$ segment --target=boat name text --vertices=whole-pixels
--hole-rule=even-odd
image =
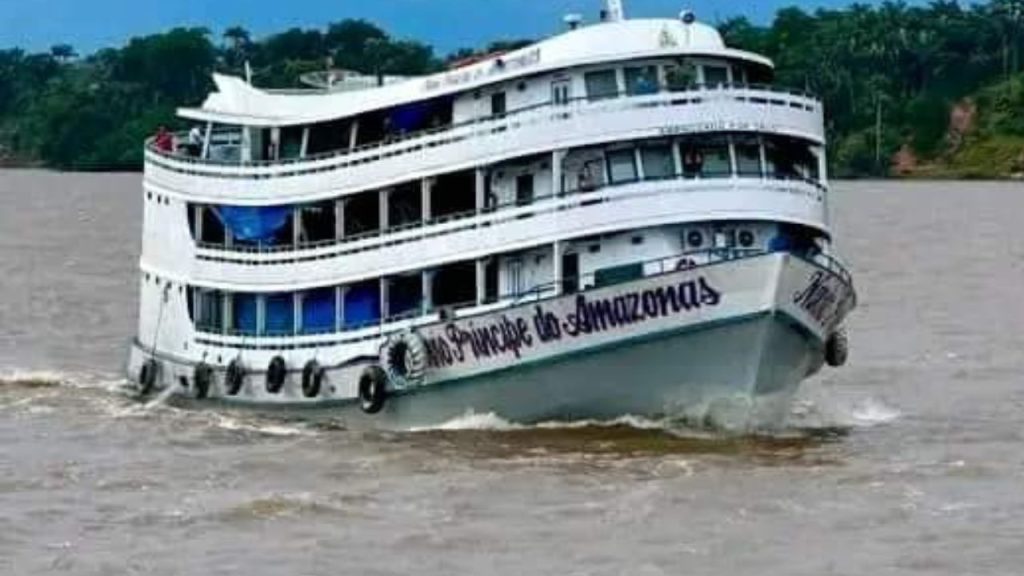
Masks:
[[[450,323],[441,331],[425,339],[429,364],[433,367],[445,367],[488,358],[511,355],[518,359],[522,357],[523,350],[539,345],[605,332],[708,307],[716,307],[722,302],[722,293],[702,276],[694,280],[606,297],[592,299],[583,294],[576,295],[575,307],[561,314],[542,305],[535,305],[530,321],[526,317],[510,318],[504,314],[498,319],[484,324],[466,323]]]
[[[832,332],[848,311],[849,290],[837,277],[829,275],[822,271],[817,271],[811,278],[808,286],[793,296],[793,302],[803,310],[816,321],[828,332]]]
[[[428,79],[425,83],[425,91],[432,91],[471,83],[496,75],[524,69],[537,64],[541,61],[541,48],[536,48],[515,56],[501,56],[493,60],[490,66],[475,65],[446,74],[442,77]]]

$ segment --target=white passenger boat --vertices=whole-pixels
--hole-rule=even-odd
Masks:
[[[339,73],[317,91],[280,93],[260,90],[240,79],[216,75],[216,90],[200,108],[179,110],[180,116],[196,123],[190,144],[174,150],[154,141],[146,149],[139,327],[127,369],[142,392],[254,407],[324,410],[356,425],[395,428],[431,426],[470,413],[490,413],[519,422],[623,416],[668,417],[737,412],[749,423],[778,423],[800,383],[827,363],[840,366],[847,355],[842,323],[857,301],[850,276],[832,253],[822,103],[808,94],[771,86],[774,66],[762,56],[726,47],[715,29],[697,22],[690,12],[673,19],[625,19],[620,2],[612,1],[594,24],[567,17],[568,31],[545,41],[428,77],[368,79]]]

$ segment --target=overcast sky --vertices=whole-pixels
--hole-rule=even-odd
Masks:
[[[46,50],[56,43],[70,43],[81,52],[88,53],[102,47],[119,46],[132,36],[149,34],[177,26],[203,25],[212,28],[217,35],[228,26],[240,24],[259,36],[296,26],[323,27],[326,23],[352,16],[371,20],[399,37],[421,40],[433,44],[441,55],[462,46],[476,46],[497,38],[542,37],[557,31],[561,25],[561,15],[576,11],[594,20],[604,0],[127,0],[0,0],[0,48],[21,47],[30,50]],[[625,0],[627,14],[631,16],[676,16],[685,6],[694,9],[700,19],[709,22],[740,14],[760,22],[768,22],[778,7],[795,4],[810,8],[825,5],[846,5],[843,0],[821,0],[798,2],[791,0],[749,0],[743,3],[720,0]]]

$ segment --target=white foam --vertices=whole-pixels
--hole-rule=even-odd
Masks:
[[[813,400],[805,399],[794,404],[790,424],[800,427],[824,427],[867,428],[888,424],[904,416],[901,411],[879,399],[871,397],[853,401],[843,401],[830,397],[819,398]]]
[[[44,383],[58,385],[63,385],[69,381],[66,374],[57,371],[49,370],[30,370],[12,369],[11,368],[0,370],[0,384],[35,383]]]
[[[435,426],[412,428],[409,432],[450,431],[513,431],[535,429],[553,430],[566,429],[576,429],[596,427],[616,427],[621,426],[643,430],[659,430],[668,428],[668,424],[664,421],[659,421],[631,415],[626,415],[610,420],[596,420],[590,419],[570,421],[549,421],[538,423],[534,425],[526,425],[508,420],[493,412],[483,413],[469,411],[464,414]]]
[[[850,415],[855,425],[867,427],[889,423],[899,418],[903,415],[901,411],[884,403],[879,400],[872,398],[868,398],[857,405],[851,410]]]
[[[215,414],[214,425],[224,430],[256,433],[269,436],[285,437],[304,436],[313,435],[315,432],[296,427],[276,424],[249,422],[221,414]]]
[[[501,431],[520,430],[526,428],[522,425],[511,422],[492,412],[480,414],[473,411],[468,411],[463,415],[452,419],[435,426],[418,427],[408,430],[412,432],[447,431]]]

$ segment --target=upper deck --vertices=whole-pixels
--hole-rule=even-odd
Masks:
[[[632,20],[604,23],[572,31],[526,48],[446,73],[362,91],[303,95],[262,92],[237,79],[217,77],[219,89],[199,109],[181,110],[183,117],[207,122],[203,145],[176,151],[160,150],[151,144],[146,153],[147,181],[169,192],[195,201],[256,205],[280,202],[314,202],[450,171],[489,165],[528,155],[613,142],[713,132],[749,132],[775,134],[801,139],[818,146],[825,142],[821,103],[810,95],[759,84],[771,80],[771,62],[757,55],[726,48],[714,28],[675,20]]]

